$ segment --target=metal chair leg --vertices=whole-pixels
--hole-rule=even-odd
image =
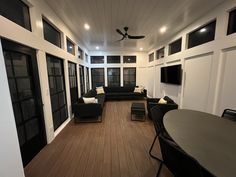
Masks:
[[[154,146],[156,140],[158,136],[157,133],[152,144],[149,151],[149,155],[153,158],[159,161],[160,162],[162,162],[162,160],[157,157],[153,155],[152,154],[152,150]]]
[[[156,177],[159,177],[160,173],[162,168],[163,162],[161,161],[158,171]]]

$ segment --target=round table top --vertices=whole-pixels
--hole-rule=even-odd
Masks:
[[[213,174],[218,177],[236,177],[236,123],[232,121],[210,114],[202,112],[190,110],[180,110],[172,110],[165,114],[163,122],[166,129],[169,134],[178,145],[187,153],[195,159],[206,169]]]

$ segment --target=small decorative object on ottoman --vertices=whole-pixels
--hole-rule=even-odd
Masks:
[[[144,121],[145,121],[146,117],[145,108],[145,104],[143,103],[132,103],[131,110],[131,120]],[[133,118],[133,113],[135,116],[135,118]]]

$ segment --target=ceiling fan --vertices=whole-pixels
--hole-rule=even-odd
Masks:
[[[146,37],[144,36],[135,36],[129,35],[127,31],[128,31],[129,28],[128,27],[124,27],[124,29],[125,33],[122,33],[120,29],[116,29],[117,32],[121,35],[122,35],[122,39],[121,39],[117,41],[121,41],[125,39],[142,39]]]

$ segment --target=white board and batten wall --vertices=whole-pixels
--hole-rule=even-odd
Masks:
[[[167,95],[174,99],[178,103],[180,108],[192,109],[211,113],[221,115],[224,109],[227,108],[236,109],[236,95],[235,97],[236,83],[234,78],[236,75],[236,33],[227,36],[228,16],[228,12],[232,9],[236,7],[236,0],[231,0],[220,5],[198,20],[184,29],[178,34],[172,38],[162,43],[154,49],[153,49],[148,53],[151,53],[165,46],[165,57],[148,64],[154,66],[155,66],[155,84],[153,92],[153,97],[160,97]],[[187,35],[192,31],[206,24],[216,18],[216,27],[215,40],[189,49],[187,49]],[[164,66],[176,65],[177,64],[182,64],[182,68],[183,72],[182,77],[182,84],[179,86],[161,83],[160,80],[160,68]],[[182,36],[182,51],[178,53],[168,56],[168,44],[180,38]]]

